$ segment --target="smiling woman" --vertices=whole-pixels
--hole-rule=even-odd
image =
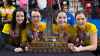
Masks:
[[[24,15],[22,11],[20,11],[16,13],[16,20],[17,24],[19,24],[23,23],[24,19]]]
[[[20,10],[15,10],[13,13],[13,17],[11,25],[11,28],[9,34],[10,32],[10,35],[7,39],[6,37],[7,44],[11,45],[17,48],[14,48],[14,51],[17,52],[23,51],[22,46],[24,48],[26,46],[24,46],[27,41],[27,36],[25,28],[26,28],[26,19],[27,21],[26,17],[26,13],[22,10],[18,9]]]

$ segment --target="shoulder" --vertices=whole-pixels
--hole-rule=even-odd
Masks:
[[[40,26],[42,27],[46,27],[46,23],[42,22],[40,22]]]
[[[53,30],[57,29],[58,27],[58,25],[56,24],[52,24]]]
[[[97,30],[96,25],[88,22],[87,24],[86,22],[86,26],[87,28],[90,32],[97,32]]]
[[[41,22],[39,24],[39,29],[41,32],[46,30],[47,27],[46,24],[47,23]]]
[[[16,9],[16,7],[12,6],[9,7],[12,9]]]
[[[27,23],[26,25],[26,29],[31,29],[32,27],[32,23]]]
[[[4,9],[2,8],[4,7],[0,7],[0,10]]]
[[[45,25],[47,24],[44,22],[40,22],[40,24]]]

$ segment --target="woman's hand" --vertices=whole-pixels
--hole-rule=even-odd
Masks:
[[[74,52],[80,52],[80,48],[78,47],[73,46],[73,48],[71,50]]]
[[[10,30],[10,35],[13,39],[17,39],[15,38],[19,36],[18,33],[13,32],[15,31]]]
[[[80,47],[76,47],[74,44],[70,43],[68,44],[68,48],[72,50],[74,52],[80,52]]]

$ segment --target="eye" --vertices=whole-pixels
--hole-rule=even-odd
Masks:
[[[16,15],[16,17],[21,17],[18,15]]]
[[[67,17],[62,17],[65,19]]]
[[[84,18],[77,18],[77,20],[84,20]]]
[[[22,17],[24,17],[24,15],[19,15]]]
[[[63,17],[59,17],[59,19],[64,18],[65,20],[66,17],[64,15]]]
[[[59,17],[60,20],[62,17]]]
[[[40,18],[40,16],[32,16],[32,18]]]

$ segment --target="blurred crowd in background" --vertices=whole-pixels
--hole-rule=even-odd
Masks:
[[[7,15],[5,15],[1,13],[7,12],[8,14],[13,12],[13,10],[21,8],[21,9],[26,11],[27,13],[27,17],[29,20],[30,16],[30,11],[35,8],[37,8],[41,11],[42,15],[42,19],[43,17],[42,21],[45,21],[49,23],[50,24],[52,24],[53,20],[53,19],[56,15],[57,11],[62,10],[66,10],[67,8],[67,12],[68,12],[73,16],[75,16],[75,13],[78,11],[83,11],[87,14],[88,18],[100,18],[100,14],[99,16],[100,12],[100,2],[99,4],[100,1],[98,0],[0,0],[0,19],[1,17],[0,22],[0,28],[2,28],[3,27],[2,22],[2,18],[6,16]],[[4,10],[7,9],[7,11]],[[50,28],[49,25],[48,28]],[[62,2],[65,1],[64,3]],[[75,22],[71,23],[72,24]]]

